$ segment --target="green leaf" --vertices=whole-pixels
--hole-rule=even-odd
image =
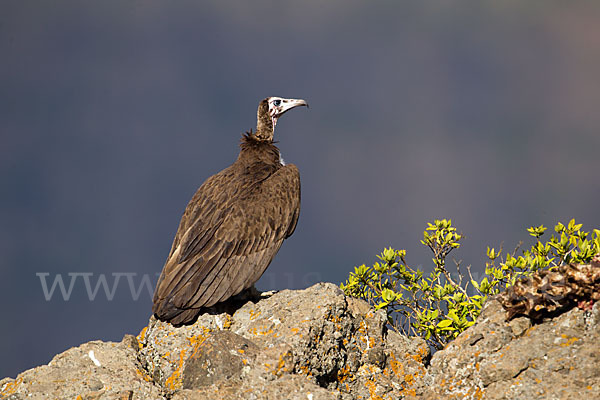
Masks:
[[[437,327],[441,328],[450,327],[448,326],[452,325],[453,321],[449,319],[447,319],[440,321],[437,325]]]
[[[382,299],[387,303],[389,303],[395,300],[396,298],[396,293],[391,290],[387,288],[384,288],[381,294]]]

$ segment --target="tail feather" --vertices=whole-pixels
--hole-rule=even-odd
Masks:
[[[166,299],[165,301],[156,303],[153,306],[153,312],[156,318],[162,321],[168,322],[175,326],[187,325],[195,322],[200,312],[200,308],[178,308]]]

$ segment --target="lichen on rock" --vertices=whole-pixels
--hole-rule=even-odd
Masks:
[[[321,283],[304,290],[285,290],[256,301],[246,301],[227,311],[215,310],[201,315],[194,324],[177,328],[153,318],[137,337],[126,335],[120,343],[93,341],[68,350],[56,356],[49,364],[23,372],[15,379],[7,378],[0,381],[0,399],[35,399],[58,398],[85,399],[162,399],[182,400],[203,399],[310,399],[315,400],[464,398],[468,399],[525,398],[600,398],[600,370],[596,367],[600,354],[597,344],[600,339],[600,308],[597,304],[587,311],[576,307],[536,322],[525,316],[507,320],[507,314],[498,299],[488,300],[477,322],[446,347],[432,356],[424,339],[407,337],[387,329],[384,310],[374,311],[366,302],[345,296],[335,284]]]

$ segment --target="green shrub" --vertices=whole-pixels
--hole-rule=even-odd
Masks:
[[[481,280],[474,279],[469,266],[463,273],[460,263],[454,263],[455,274],[451,274],[446,265],[446,258],[451,251],[459,247],[462,237],[452,225],[452,221],[443,219],[428,223],[421,242],[433,251],[434,270],[426,277],[422,270],[411,268],[406,261],[406,251],[387,248],[378,256],[379,260],[369,267],[363,264],[350,273],[348,279],[341,287],[347,295],[365,299],[377,309],[384,309],[387,313],[389,326],[406,335],[424,337],[433,348],[440,349],[459,334],[474,323],[487,296],[499,293],[522,277],[528,276],[539,269],[550,268],[567,263],[587,263],[600,251],[600,230],[594,229],[592,234],[581,230],[582,225],[571,220],[566,226],[559,222],[555,227],[556,234],[543,244],[540,240],[546,229],[543,225],[529,228],[527,232],[537,240],[531,247],[520,255],[516,255],[522,243],[513,252],[501,257],[502,248],[498,251],[488,247],[485,274]]]

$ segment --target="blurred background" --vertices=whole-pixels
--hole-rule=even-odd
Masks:
[[[258,289],[304,288],[318,281],[342,282],[355,265],[372,262],[385,245],[408,250],[408,263],[431,271],[430,253],[419,242],[427,221],[449,217],[466,238],[454,256],[481,272],[488,245],[512,250],[521,239],[529,243],[526,227],[576,219],[587,231],[600,226],[600,129],[600,2],[419,2],[338,0],[290,2],[168,1],[142,0],[28,2],[8,0],[0,4],[0,305],[0,378],[49,362],[55,354],[93,339],[119,341],[125,333],[137,334],[151,315],[151,295],[186,204],[203,180],[235,161],[241,133],[254,127],[257,103],[266,96],[305,98],[312,108],[294,110],[281,118],[275,133],[285,161],[298,165],[302,179],[302,210],[296,233],[285,244],[259,283]]]

